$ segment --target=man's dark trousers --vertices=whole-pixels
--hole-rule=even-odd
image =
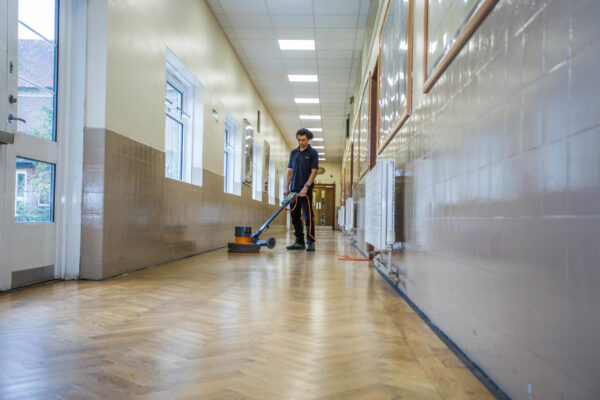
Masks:
[[[312,208],[312,190],[309,190],[306,197],[297,196],[297,204],[291,213],[292,222],[297,243],[305,244],[301,217],[301,213],[304,214],[305,224],[306,224],[307,238],[308,242],[314,242],[315,235],[314,230],[314,215],[309,214],[309,201]],[[293,208],[296,203],[292,202],[289,207]]]

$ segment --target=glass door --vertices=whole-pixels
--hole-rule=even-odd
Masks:
[[[2,23],[7,29],[0,36],[6,49],[3,53],[6,69],[0,71],[3,75],[4,87],[0,87],[3,106],[0,110],[6,133],[15,135],[7,143],[0,145],[0,159],[3,203],[0,223],[2,227],[0,291],[55,278],[57,203],[55,199],[57,168],[61,167],[58,158],[59,151],[57,141],[61,139],[57,129],[58,13],[58,0],[0,0]]]

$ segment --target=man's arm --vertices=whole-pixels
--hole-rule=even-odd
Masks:
[[[289,186],[290,186],[293,173],[293,169],[292,168],[288,168],[286,183],[284,192],[284,196],[287,196],[289,193]]]
[[[301,191],[300,190],[299,196],[304,197],[302,196],[306,196],[307,193],[309,188],[313,183],[318,171],[317,169],[313,168],[312,170],[311,168],[311,173],[305,185]]]

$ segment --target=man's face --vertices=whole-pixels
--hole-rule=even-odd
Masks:
[[[298,143],[301,148],[303,148],[307,146],[309,142],[309,140],[307,136],[303,135],[298,135],[297,138]]]

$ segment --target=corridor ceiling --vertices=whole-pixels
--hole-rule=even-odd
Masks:
[[[371,0],[207,0],[211,8],[285,138],[292,147],[296,146],[295,133],[300,127],[313,128],[322,128],[322,132],[315,132],[315,137],[324,139],[323,143],[313,142],[314,146],[325,146],[318,151],[325,154],[326,161],[340,161],[344,148],[347,115],[351,112],[350,98],[353,94],[367,19],[369,12]],[[281,50],[278,40],[314,40],[316,50]],[[318,82],[290,82],[287,75],[318,75]],[[319,98],[319,104],[296,104],[295,98]],[[300,115],[321,115],[321,120],[301,120]]]

